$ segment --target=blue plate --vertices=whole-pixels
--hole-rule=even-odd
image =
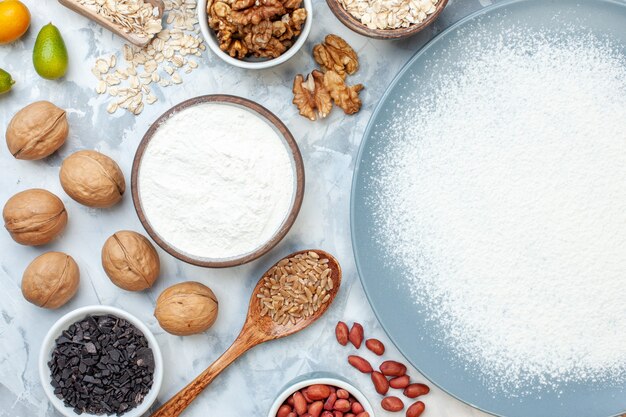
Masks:
[[[451,350],[437,340],[434,325],[416,309],[411,296],[402,284],[403,271],[385,262],[383,249],[374,237],[375,219],[372,207],[366,203],[377,190],[373,181],[379,172],[374,156],[387,148],[386,136],[379,134],[389,127],[395,113],[401,107],[407,91],[420,90],[427,95],[429,91],[427,63],[445,54],[448,58],[462,53],[464,35],[480,27],[480,32],[495,37],[501,34],[504,28],[520,24],[532,31],[545,30],[546,26],[552,31],[591,33],[598,37],[611,39],[617,45],[626,45],[626,2],[606,0],[514,0],[497,4],[470,15],[440,34],[414,56],[394,80],[381,100],[369,123],[360,149],[354,174],[351,201],[351,220],[352,240],[357,266],[365,292],[382,326],[405,357],[433,383],[459,399],[477,408],[496,415],[511,417],[599,417],[617,416],[626,411],[626,385],[566,383],[554,390],[524,395],[514,398],[494,392],[467,363],[462,363]],[[455,71],[441,66],[440,71]]]

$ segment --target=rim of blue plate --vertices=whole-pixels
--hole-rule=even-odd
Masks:
[[[514,4],[526,2],[528,0],[504,0],[473,12],[454,23],[436,35],[424,45],[406,62],[388,85],[371,115],[360,143],[351,184],[350,207],[350,229],[352,250],[360,282],[369,303],[382,328],[394,345],[408,362],[414,367],[431,383],[452,397],[484,413],[498,417],[506,417],[506,416],[492,412],[470,402],[449,391],[421,369],[409,356],[402,347],[397,344],[395,338],[382,323],[379,311],[374,306],[372,296],[364,282],[361,264],[359,260],[355,231],[355,193],[361,167],[361,162],[366,145],[367,139],[370,135],[377,117],[381,112],[394,88],[416,60],[417,60],[431,48],[444,38],[447,34],[456,30],[468,22],[487,14]],[[623,2],[612,0],[605,0],[606,2],[624,6]],[[621,412],[607,417],[624,417]]]

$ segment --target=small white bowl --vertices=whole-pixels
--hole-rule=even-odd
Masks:
[[[376,416],[370,403],[361,391],[342,377],[329,372],[314,372],[302,375],[289,382],[280,392],[276,399],[269,410],[268,417],[275,417],[280,407],[292,394],[301,389],[316,384],[320,384],[332,386],[347,390],[363,407],[365,411],[369,413],[370,417]]]
[[[155,401],[161,387],[163,376],[163,361],[160,349],[154,336],[145,324],[131,314],[114,307],[98,305],[91,305],[73,310],[59,319],[47,333],[43,341],[39,356],[39,374],[44,391],[52,405],[65,417],[75,417],[79,415],[73,409],[64,405],[63,401],[56,397],[51,382],[50,370],[48,366],[55,344],[55,340],[74,323],[81,320],[90,315],[99,315],[110,314],[125,319],[141,331],[146,338],[154,356],[155,367],[152,387],[139,406],[125,413],[123,417],[139,417],[145,413]],[[90,417],[94,414],[83,413],[81,416]]]
[[[252,58],[247,58],[243,60],[231,57],[229,54],[220,49],[218,40],[215,32],[209,27],[206,7],[207,5],[207,0],[199,0],[197,5],[198,13],[198,18],[201,32],[209,47],[220,59],[234,66],[246,69],[267,69],[284,63],[296,54],[304,44],[310,32],[312,24],[313,14],[312,0],[303,0],[304,7],[307,12],[307,17],[303,29],[293,45],[279,57],[270,59]]]

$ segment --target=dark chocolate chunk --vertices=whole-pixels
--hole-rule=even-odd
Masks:
[[[85,344],[85,348],[86,352],[90,354],[94,354],[98,352],[97,351],[96,347],[93,342],[89,342]]]

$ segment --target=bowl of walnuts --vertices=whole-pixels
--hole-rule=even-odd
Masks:
[[[312,0],[200,0],[198,6],[199,23],[201,31],[210,48],[219,58],[232,65],[246,69],[266,69],[285,62],[295,55],[305,42],[311,28],[312,12]]]

